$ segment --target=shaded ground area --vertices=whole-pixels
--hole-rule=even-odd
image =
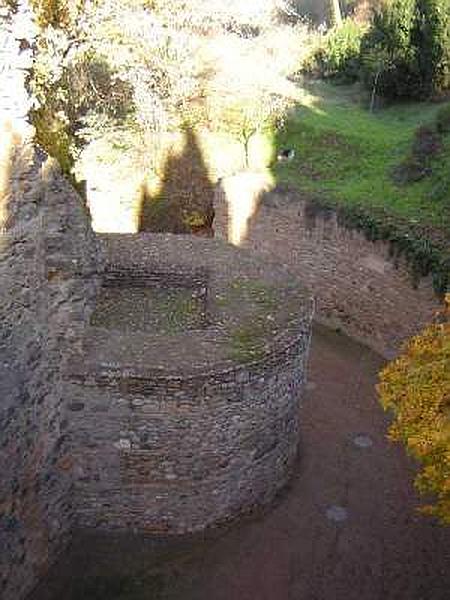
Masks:
[[[443,528],[414,511],[418,501],[412,487],[413,470],[402,449],[388,443],[385,438],[387,421],[378,405],[373,388],[381,361],[374,353],[340,335],[316,326],[313,342],[308,390],[302,410],[303,440],[298,468],[291,485],[269,512],[250,516],[225,529],[187,539],[143,539],[138,536],[77,536],[72,547],[29,600],[210,600],[444,600],[450,597],[450,528]]]

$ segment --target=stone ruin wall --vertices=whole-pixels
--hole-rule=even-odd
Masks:
[[[413,286],[411,273],[404,259],[396,261],[391,257],[389,243],[368,241],[362,233],[347,228],[339,224],[337,214],[333,211],[310,218],[306,204],[298,194],[273,191],[263,195],[259,201],[252,200],[252,205],[245,229],[246,233],[240,245],[255,252],[260,257],[283,264],[316,298],[316,320],[328,326],[342,330],[345,334],[365,344],[387,358],[391,358],[397,354],[403,342],[417,333],[432,320],[442,303],[433,290],[431,277],[421,279],[417,288]],[[222,187],[216,195],[214,228],[216,237],[229,240],[232,227],[229,215],[231,211]]]
[[[175,375],[150,377],[146,380],[123,377],[99,381],[93,378],[71,383],[68,390],[70,421],[78,441],[74,458],[77,474],[74,490],[77,525],[84,528],[144,530],[155,533],[183,533],[202,529],[211,524],[226,521],[256,506],[267,504],[287,481],[297,454],[299,435],[299,396],[304,380],[308,336],[303,334],[282,350],[255,364],[183,378]]]
[[[200,328],[168,337],[167,360],[158,361],[158,354],[149,355],[141,346],[139,362],[133,363],[126,348],[131,336],[134,347],[152,336],[152,331],[142,337],[116,330],[107,345],[117,345],[117,352],[104,354],[100,347],[93,354],[94,361],[71,361],[67,373],[66,393],[68,419],[76,441],[74,455],[74,496],[76,526],[85,529],[125,529],[156,533],[178,534],[201,530],[211,525],[228,521],[255,507],[269,503],[288,480],[297,455],[300,425],[299,403],[306,374],[312,311],[310,296],[302,292],[296,311],[295,327],[285,327],[275,343],[271,339],[266,353],[248,362],[235,362],[215,354],[223,342],[215,318]],[[100,236],[104,255],[103,287],[187,288],[205,295],[205,311],[209,312],[206,296],[223,292],[238,276],[245,279],[255,274],[244,261],[249,261],[257,273],[267,271],[267,265],[220,242],[183,236],[145,235],[138,236]],[[186,335],[200,345],[207,340],[209,361],[190,355]],[[94,325],[86,331],[86,340],[97,339],[108,333]],[[275,281],[288,282],[282,270]]]
[[[78,197],[54,169],[49,167],[44,156],[29,146],[20,144],[10,150],[8,162],[1,165],[7,176],[3,183],[1,203],[4,218],[0,234],[0,492],[0,597],[5,600],[20,600],[46,570],[67,539],[73,518],[71,469],[72,451],[68,421],[64,414],[61,368],[67,346],[75,347],[95,296],[96,247],[89,225],[89,220]]]
[[[82,332],[92,310],[100,283],[97,246],[80,199],[54,170],[45,166],[45,156],[25,145],[15,147],[7,193],[7,218],[4,222],[0,246],[1,384],[1,444],[0,501],[1,589],[4,600],[17,600],[24,597],[66,542],[72,527],[133,528],[154,532],[194,531],[270,500],[285,483],[297,449],[298,431],[298,393],[303,381],[304,338],[259,364],[188,378],[169,377],[135,381],[124,373],[116,380],[101,382],[88,376],[82,381],[63,381],[61,373],[67,348],[81,348]],[[336,218],[317,217],[314,226],[306,218],[304,204],[273,196],[249,223],[249,234],[245,245],[271,260],[275,257],[316,293],[320,320],[334,324],[386,354],[396,351],[400,341],[417,331],[431,317],[439,304],[426,280],[414,291],[406,266],[394,267],[385,244],[370,244],[361,235],[339,227]],[[228,223],[224,204],[216,207],[217,231],[223,235]],[[202,285],[204,275],[199,272],[197,284]]]
[[[23,119],[27,109],[26,95],[21,94],[27,57],[18,53],[19,34],[10,27],[0,41],[0,67],[14,63],[2,60],[3,53],[18,58],[18,69],[2,69],[0,97],[2,148],[0,176],[0,396],[0,597],[5,600],[23,599],[66,543],[74,526],[136,528],[157,532],[193,531],[270,499],[286,481],[296,452],[298,436],[297,393],[303,381],[304,337],[261,364],[193,378],[169,378],[135,383],[124,375],[105,386],[94,380],[64,382],[62,374],[66,356],[80,348],[84,327],[94,306],[99,283],[99,265],[96,242],[80,199],[39,152],[20,140],[30,132]],[[414,291],[406,265],[394,266],[387,244],[367,242],[362,235],[340,227],[335,216],[308,221],[303,202],[275,195],[249,221],[249,233],[244,245],[271,260],[275,257],[316,294],[318,319],[341,329],[387,356],[398,350],[399,344],[431,319],[439,304],[427,279]],[[227,208],[223,198],[216,207],[216,233],[227,236]],[[4,130],[5,107],[8,124]],[[12,97],[4,90],[15,90]]]
[[[46,159],[43,153],[35,150],[29,141],[34,133],[26,117],[31,103],[25,90],[25,81],[32,59],[32,50],[21,45],[25,39],[32,43],[35,32],[27,1],[19,0],[16,11],[12,14],[6,5],[0,6],[0,597],[4,600],[19,600],[27,594],[67,541],[73,513],[70,498],[72,483],[70,472],[71,450],[62,397],[61,365],[66,345],[77,345],[80,328],[94,296],[95,279],[88,280],[93,271],[96,252],[88,218],[77,197]]]
[[[267,503],[287,481],[298,443],[298,393],[303,382],[309,336],[305,332],[258,363],[220,372],[215,369],[198,377],[173,377],[134,381],[125,372],[107,385],[97,380],[67,381],[69,357],[82,353],[84,335],[103,279],[107,276],[85,206],[44,153],[15,137],[16,142],[1,166],[7,174],[2,190],[2,228],[0,242],[0,383],[1,387],[0,474],[0,579],[2,600],[19,600],[25,597],[64,547],[75,527],[134,528],[150,532],[180,532],[196,530],[218,521],[224,521],[257,504]],[[198,287],[204,285],[205,275],[200,269],[191,282]],[[169,285],[180,283],[180,274],[170,274]]]

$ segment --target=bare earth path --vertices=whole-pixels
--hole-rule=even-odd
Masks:
[[[377,402],[373,388],[381,361],[375,354],[341,336],[317,326],[314,334],[308,390],[302,409],[303,436],[300,461],[291,486],[271,510],[236,523],[228,530],[184,540],[145,540],[135,537],[78,537],[73,547],[30,600],[348,600],[450,600],[450,528],[443,528],[414,512],[418,501],[412,487],[412,466],[401,449],[385,440],[387,421]]]

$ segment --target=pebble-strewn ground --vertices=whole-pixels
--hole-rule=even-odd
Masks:
[[[130,537],[77,537],[71,554],[67,554],[29,600],[200,600],[448,600],[450,587],[450,531],[414,511],[418,501],[412,487],[412,466],[401,448],[391,445],[385,438],[387,419],[378,405],[373,388],[381,361],[375,354],[341,336],[324,329],[316,329],[313,342],[308,393],[302,409],[302,454],[293,483],[270,512],[237,522],[230,528],[202,538],[175,540],[146,540]]]

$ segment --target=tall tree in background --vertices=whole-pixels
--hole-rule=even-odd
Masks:
[[[416,49],[416,57],[418,73],[422,84],[422,94],[425,98],[448,88],[450,84],[450,0],[416,0],[416,25],[412,35],[412,42]]]
[[[411,98],[424,99],[439,95],[450,87],[450,0],[385,0],[374,14],[371,27],[362,43],[362,55],[366,81],[380,95],[390,98]]]

